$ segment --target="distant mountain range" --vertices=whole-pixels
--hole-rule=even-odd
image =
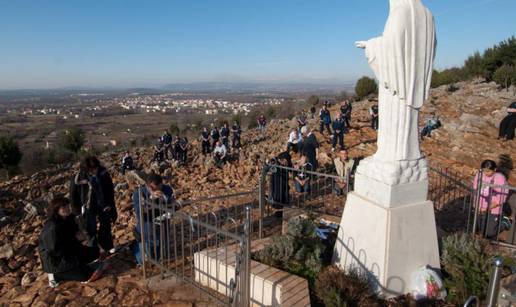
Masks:
[[[0,98],[9,100],[15,98],[44,97],[60,97],[72,95],[124,95],[133,93],[144,94],[158,94],[166,92],[188,92],[192,93],[199,92],[271,92],[294,93],[319,92],[329,92],[352,91],[354,87],[354,83],[336,82],[337,81],[327,82],[322,81],[312,82],[274,82],[203,82],[181,83],[173,83],[162,86],[148,87],[121,88],[107,87],[68,87],[52,89],[28,89],[6,90],[0,90]]]

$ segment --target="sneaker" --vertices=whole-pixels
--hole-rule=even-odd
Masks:
[[[49,280],[49,287],[54,289],[58,287],[59,285],[59,283],[55,280]]]
[[[113,254],[116,253],[116,249],[114,248],[110,249],[108,252],[109,254]]]

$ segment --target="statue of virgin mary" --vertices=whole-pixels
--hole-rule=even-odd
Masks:
[[[430,11],[418,0],[390,0],[390,13],[382,36],[370,40],[366,42],[356,42],[357,47],[365,49],[367,59],[379,82],[379,116],[378,149],[373,159],[387,162],[394,161],[415,160],[421,158],[418,134],[418,113],[429,93],[436,45],[436,40],[434,19]]]

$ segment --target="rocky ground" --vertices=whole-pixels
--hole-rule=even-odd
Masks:
[[[49,198],[56,193],[67,193],[68,182],[77,165],[70,165],[38,173],[28,177],[16,177],[0,184],[0,306],[15,305],[55,306],[118,305],[130,306],[155,305],[180,306],[204,306],[212,304],[187,286],[176,286],[166,290],[161,287],[147,287],[127,250],[123,249],[110,260],[113,267],[102,279],[90,284],[64,283],[54,290],[49,289],[37,255],[37,238],[44,220],[44,211]],[[496,85],[478,82],[458,83],[458,90],[450,94],[445,87],[433,90],[430,100],[422,110],[422,120],[432,112],[437,112],[444,126],[422,142],[423,150],[433,164],[453,169],[470,179],[483,159],[490,158],[498,161],[503,154],[505,163],[510,166],[516,157],[516,141],[503,143],[497,140],[497,125],[505,115],[505,109],[516,97],[513,92],[499,91]],[[163,171],[166,179],[175,189],[177,197],[181,200],[196,199],[255,189],[259,179],[259,171],[264,161],[284,150],[289,130],[297,124],[292,120],[273,120],[264,135],[255,130],[244,132],[242,153],[222,169],[215,168],[210,160],[199,155],[199,145],[194,143],[190,157],[194,157],[185,168],[174,166]],[[120,176],[117,171],[121,157],[117,154],[102,154],[101,159],[112,175],[117,188],[116,199],[120,217],[113,229],[117,245],[123,247],[133,240],[131,229],[134,221],[130,196],[137,183],[133,180]],[[351,156],[367,156],[375,152],[376,133],[369,126],[368,109],[372,102],[362,101],[354,104],[352,128],[345,140]],[[323,146],[319,157],[320,163],[330,165],[333,157],[328,138],[316,133]],[[138,148],[140,166],[146,171],[154,168],[148,164],[153,151],[148,148]],[[205,211],[212,210],[225,204],[212,203],[198,209]],[[510,182],[516,184],[515,176],[510,176]],[[317,121],[311,121],[309,126],[316,127]],[[332,112],[336,112],[337,108],[333,107]]]

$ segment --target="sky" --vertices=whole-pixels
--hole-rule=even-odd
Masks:
[[[227,82],[245,81],[320,82],[352,82],[362,75],[372,75],[363,52],[354,47],[354,41],[370,39],[381,34],[388,14],[388,0],[138,0],[94,0],[80,1],[58,0],[0,0],[0,89],[80,87],[121,87],[158,86],[169,83],[222,81]],[[422,0],[435,15],[438,39],[438,47],[435,67],[440,69],[462,64],[466,57],[476,51],[480,51],[516,34],[516,0]]]

